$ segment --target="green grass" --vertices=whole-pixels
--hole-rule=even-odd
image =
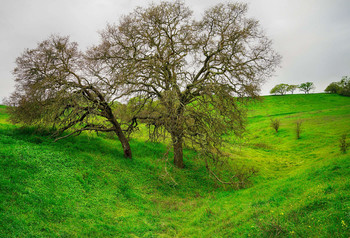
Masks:
[[[33,129],[14,126],[8,122],[5,107],[0,105],[0,237],[350,237],[350,152],[342,154],[339,149],[339,139],[344,132],[350,136],[350,97],[326,94],[268,96],[260,103],[251,105],[248,120],[248,132],[243,140],[238,140],[232,136],[226,135],[227,146],[226,153],[231,156],[233,163],[255,167],[259,171],[253,179],[253,185],[246,189],[236,191],[227,187],[220,186],[208,176],[204,166],[196,158],[196,152],[185,150],[185,162],[187,166],[184,170],[178,170],[161,158],[167,149],[165,144],[146,142],[144,130],[131,140],[134,160],[124,160],[120,143],[109,136],[90,134],[70,138],[53,143],[46,131],[37,132]],[[277,134],[270,126],[270,118],[279,118],[282,123]],[[295,129],[295,120],[303,120],[301,138],[296,140]],[[172,177],[166,173],[165,164],[168,172]]]

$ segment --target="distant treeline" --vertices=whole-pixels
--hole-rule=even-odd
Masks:
[[[298,89],[306,94],[315,89],[315,87],[313,83],[311,82],[307,82],[299,85],[294,85],[284,84],[284,83],[276,85],[275,87],[271,89],[270,94],[280,95],[284,95],[288,92],[292,93],[291,94],[295,93],[293,92]]]

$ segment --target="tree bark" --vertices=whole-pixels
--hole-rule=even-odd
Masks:
[[[118,138],[122,145],[124,153],[124,157],[130,159],[132,159],[132,154],[129,142],[128,141],[124,134],[120,125],[114,116],[112,112],[112,110],[107,104],[105,107],[106,110],[105,111],[108,119],[112,124],[115,128],[115,132],[118,137]]]
[[[132,159],[132,154],[129,142],[128,141],[121,129],[121,128],[118,122],[118,128],[117,126],[115,132],[118,137],[118,138],[122,145],[124,153],[124,157],[130,159]]]
[[[174,165],[179,168],[184,168],[183,157],[183,139],[181,135],[177,135],[173,134],[172,137],[173,146],[174,152]]]

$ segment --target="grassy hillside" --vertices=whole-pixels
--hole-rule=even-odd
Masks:
[[[53,143],[51,138],[44,132],[38,133],[31,129],[19,128],[8,123],[5,107],[0,106],[0,237],[350,237],[350,152],[342,154],[339,149],[339,138],[344,133],[350,134],[350,98],[337,95],[312,94],[306,95],[266,96],[262,102],[251,105],[248,121],[248,133],[244,139],[238,140],[232,136],[227,135],[228,152],[235,163],[254,167],[259,171],[253,179],[253,186],[238,191],[225,187],[218,187],[215,181],[211,179],[193,151],[185,151],[187,168],[179,171],[162,159],[167,145],[147,142],[140,136],[131,140],[134,158],[131,162],[124,159],[119,142],[109,136],[88,134]],[[278,134],[270,126],[270,118],[278,118],[282,122]],[[295,133],[296,120],[302,120],[301,138],[297,140]]]

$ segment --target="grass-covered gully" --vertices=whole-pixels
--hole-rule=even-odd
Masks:
[[[78,137],[71,137],[55,142],[45,130],[38,131],[34,129],[9,124],[5,106],[0,106],[0,237],[350,237],[350,152],[341,150],[341,139],[345,134],[350,141],[350,97],[329,94],[308,94],[263,97],[263,101],[249,106],[247,133],[240,139],[226,134],[226,153],[237,168],[254,168],[255,174],[250,179],[250,185],[243,189],[222,185],[209,174],[196,152],[188,149],[184,151],[185,169],[177,169],[164,155],[168,150],[166,143],[155,143],[147,141],[145,128],[133,136],[130,142],[133,153],[133,160],[124,159],[123,151],[117,139],[107,134],[86,133]],[[279,120],[279,127],[277,131],[271,127],[271,120]],[[301,121],[299,139],[296,129]]]

